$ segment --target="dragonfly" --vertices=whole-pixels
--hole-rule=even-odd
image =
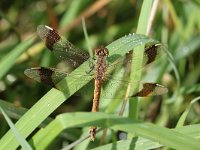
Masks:
[[[60,36],[58,32],[54,29],[48,26],[44,25],[39,25],[37,28],[37,32],[40,37],[44,42],[47,48],[52,52],[53,52],[56,57],[62,61],[68,62],[72,67],[76,68],[90,58],[89,54],[85,51],[75,46],[71,43]],[[92,112],[99,112],[99,101],[101,93],[102,82],[106,80],[107,76],[107,71],[114,66],[111,65],[109,66],[106,61],[109,57],[109,50],[105,47],[101,46],[94,49],[95,55],[94,65],[94,66],[88,68],[92,69],[88,72],[94,71],[94,94],[93,99]],[[37,81],[51,86],[52,87],[56,88],[56,84],[69,75],[69,72],[64,72],[60,70],[53,68],[38,67],[34,68],[26,69],[24,73],[29,77]],[[131,97],[142,97],[158,95],[166,94],[169,90],[167,88],[159,84],[149,82],[151,83],[139,83],[142,85]],[[155,61],[160,53],[160,47],[159,49],[160,44],[154,44],[147,47],[144,52],[144,66],[149,64]],[[92,126],[90,129],[90,137],[91,141],[94,141],[97,127]]]

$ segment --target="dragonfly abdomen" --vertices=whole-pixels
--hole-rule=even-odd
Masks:
[[[100,47],[95,49],[95,53],[97,57],[97,60],[95,68],[95,83],[94,96],[93,101],[92,112],[98,112],[99,110],[99,101],[101,92],[101,88],[102,80],[106,79],[105,78],[106,66],[106,56],[107,58],[109,51],[108,53],[108,49],[102,46]],[[96,133],[96,126],[95,128],[94,126],[90,128],[90,138],[93,142],[94,141]]]

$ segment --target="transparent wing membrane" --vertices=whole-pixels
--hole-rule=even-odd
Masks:
[[[38,82],[43,83],[49,85],[53,87],[55,87],[56,84],[67,76],[68,76],[68,73],[59,71],[55,69],[51,68],[37,67],[38,68],[34,68],[26,69],[24,73],[26,74],[24,75],[26,75],[32,79],[36,80]]]
[[[26,69],[25,71],[25,75],[41,83],[49,85],[55,88],[57,83],[70,74],[57,69],[51,68],[38,67],[36,68]],[[168,89],[165,87],[161,85],[154,83],[144,83],[138,81],[136,82],[133,83],[139,85],[139,86],[138,90],[134,92],[133,97],[137,97],[135,96],[142,97],[152,96],[161,95],[167,93]],[[107,84],[109,84],[110,88],[115,88],[117,87],[126,89],[126,87],[131,83],[127,80],[123,80],[115,78],[110,78],[106,80],[108,81],[103,81],[103,88]],[[113,93],[109,91],[109,92],[102,90],[101,97],[104,98],[113,98],[113,96],[117,93],[113,92]],[[75,79],[79,80],[80,74],[77,74],[77,77],[75,74],[74,77]],[[87,79],[87,76],[85,72],[82,76],[85,76],[85,79]]]
[[[165,51],[162,49],[166,49],[166,46],[162,44],[159,43],[155,44],[152,43],[152,45],[147,45],[145,48],[143,59],[143,63],[141,68],[139,68],[139,70],[142,69],[148,65],[149,65],[154,62],[161,58],[162,57],[166,55]],[[112,64],[108,64],[107,69],[108,72],[110,72],[110,70],[114,70],[112,69],[118,67],[116,66],[124,65],[124,66],[132,63],[132,56],[131,58],[129,54],[125,56],[118,59],[113,63]],[[139,58],[134,58],[137,62],[137,59],[141,59]],[[133,58],[134,56],[134,50],[133,52]]]
[[[80,49],[76,47],[71,43],[69,41],[65,40],[53,29],[49,27],[44,25],[41,25],[37,27],[37,30],[38,34],[40,37],[45,43],[48,49],[52,51],[58,59],[65,61],[69,63],[74,67],[76,68],[77,67],[89,58],[89,54],[87,52]]]
[[[132,92],[133,94],[129,96],[132,97],[146,97],[162,95],[167,93],[168,91],[168,89],[166,87],[156,83],[150,82],[145,82],[137,81],[132,84],[138,84],[138,89],[136,91]],[[122,98],[125,96],[125,92],[128,86],[128,84],[131,84],[131,82],[121,80],[110,80],[108,84],[105,86],[109,86],[109,89],[112,91],[102,89],[101,96],[101,98],[108,99],[116,98],[115,97],[115,95],[119,94],[121,92],[123,93],[123,97]],[[112,89],[118,89],[113,91],[112,90]],[[123,90],[125,91],[120,91]]]

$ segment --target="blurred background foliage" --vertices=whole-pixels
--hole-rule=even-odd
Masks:
[[[5,101],[11,103],[16,107],[20,107],[29,108],[51,88],[40,84],[27,78],[23,73],[26,68],[41,66],[55,66],[60,62],[45,49],[44,45],[36,34],[36,29],[38,25],[45,24],[56,29],[66,38],[75,45],[83,49],[87,50],[87,46],[82,27],[81,18],[85,18],[86,25],[89,36],[91,47],[94,48],[99,45],[106,45],[123,36],[136,31],[139,16],[141,8],[142,1],[138,0],[102,0],[98,1],[86,0],[54,0],[40,1],[26,0],[22,1],[0,0],[0,84],[0,94],[1,104]],[[200,33],[200,21],[199,17],[200,11],[200,2],[197,0],[178,0],[174,1],[166,0],[160,0],[157,9],[149,37],[150,36],[166,44],[173,57],[175,65],[178,71],[178,75],[174,73],[172,65],[166,60],[161,60],[157,66],[162,66],[160,70],[152,69],[152,66],[148,68],[144,77],[148,81],[152,81],[156,80],[169,88],[169,93],[163,97],[146,100],[141,102],[141,107],[139,113],[139,118],[143,120],[147,120],[159,125],[170,127],[175,127],[180,118],[181,114],[186,110],[193,99],[198,98],[200,91]],[[76,96],[72,97],[73,100],[66,102],[56,110],[52,116],[65,112],[74,111],[90,111],[92,102],[92,86],[87,86],[88,95]],[[197,101],[192,106],[185,122],[187,124],[199,123],[200,119],[200,106]],[[2,137],[9,128],[1,115],[0,118],[0,137]],[[15,121],[20,118],[20,111],[9,115]],[[102,110],[106,109],[104,104],[101,104]],[[10,57],[13,52],[15,57]],[[78,131],[77,136],[81,134]]]

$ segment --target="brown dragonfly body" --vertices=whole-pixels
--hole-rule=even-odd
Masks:
[[[89,59],[89,54],[86,52],[78,48],[68,41],[63,39],[55,30],[49,27],[44,25],[40,25],[37,29],[38,34],[45,43],[47,48],[53,52],[57,58],[68,63],[70,63],[73,68],[77,68],[81,64]],[[106,61],[109,53],[107,48],[101,46],[101,47],[95,49],[95,54],[97,58],[95,65],[95,83],[94,96],[93,101],[92,112],[98,112],[99,106],[99,102],[101,91],[101,87],[102,83],[105,78],[106,70],[114,66],[107,66]],[[36,67],[38,68],[31,68],[25,70],[25,74],[29,77],[37,81],[42,83],[47,84],[55,88],[56,88],[56,84],[66,77],[70,73],[66,72],[60,71],[54,68]],[[131,96],[137,96],[142,97],[160,95],[167,93],[168,89],[165,87],[156,83],[141,83],[141,88],[137,88],[139,89]],[[144,56],[143,61],[144,59],[143,66],[144,66],[153,62],[159,57],[161,53],[161,48],[160,50],[161,45],[157,44],[154,44],[149,47],[145,48]],[[95,138],[96,131],[96,127],[90,127],[90,139],[93,141]]]
[[[94,96],[93,101],[92,112],[98,112],[99,106],[99,101],[101,92],[101,88],[102,82],[105,78],[106,68],[106,58],[108,55],[109,54],[108,49],[102,46],[100,47],[95,49],[94,52],[95,50],[95,54],[97,57],[97,61],[95,67],[95,81]],[[94,141],[96,132],[96,127],[91,127],[90,130],[90,138],[93,142]]]

